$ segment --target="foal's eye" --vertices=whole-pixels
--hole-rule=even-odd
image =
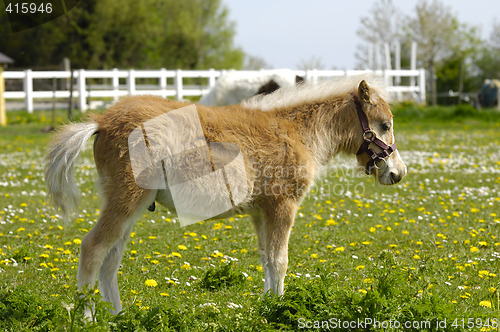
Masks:
[[[382,124],[382,130],[387,131],[389,131],[391,127],[391,124],[388,122],[386,122]]]

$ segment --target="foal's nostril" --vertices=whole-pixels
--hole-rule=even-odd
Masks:
[[[397,174],[393,172],[390,173],[391,182],[394,184],[400,182],[402,178],[401,174]]]

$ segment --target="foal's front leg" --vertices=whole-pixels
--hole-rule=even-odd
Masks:
[[[288,264],[288,244],[290,233],[294,220],[297,208],[297,204],[291,200],[284,199],[273,200],[263,208],[265,218],[264,237],[267,262],[267,272],[265,282],[264,292],[266,293],[270,290],[275,294],[282,295],[284,291],[284,281]]]

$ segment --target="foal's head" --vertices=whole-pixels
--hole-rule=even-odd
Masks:
[[[359,149],[357,152],[358,163],[363,166],[368,174],[373,174],[377,179],[379,183],[387,185],[394,184],[398,182],[406,175],[407,169],[396,148],[393,132],[393,116],[388,105],[381,96],[376,93],[369,87],[367,83],[363,80],[359,85],[357,93],[353,94],[353,99],[358,115],[357,119],[359,130],[355,129],[356,135],[354,142],[357,142]]]

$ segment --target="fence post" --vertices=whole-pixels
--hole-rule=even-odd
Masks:
[[[113,71],[112,83],[114,94],[114,96],[113,97],[115,102],[118,100],[119,96],[119,72],[117,68],[114,68]]]
[[[29,113],[32,113],[34,109],[33,104],[33,85],[32,70],[30,69],[26,69],[28,70],[25,70],[24,84],[25,100],[25,104],[26,108]]]
[[[392,76],[390,74],[390,70],[383,70],[384,83],[386,87],[391,86],[393,86],[392,81]]]
[[[498,88],[497,89],[497,110],[499,110],[500,112],[500,87]]]
[[[79,71],[78,69],[78,92],[79,90],[78,102],[79,108],[81,112],[85,112],[87,110],[86,97],[87,93],[86,92],[86,84],[85,71],[84,69],[80,69]]]
[[[314,84],[316,84],[318,80],[316,70],[314,69],[308,69],[310,70],[306,70],[305,75],[306,81],[311,82]]]
[[[175,83],[176,87],[176,98],[178,101],[182,101],[183,99],[183,85],[182,70],[178,69],[176,71]]]
[[[420,69],[419,83],[420,91],[420,98],[422,103],[425,104],[426,104],[426,84],[425,69]]]
[[[209,88],[209,90],[214,87],[216,83],[215,70],[214,68],[210,68],[209,70],[210,74],[208,82]]]
[[[160,71],[160,88],[162,95],[163,98],[167,98],[167,71],[165,68],[161,68]]]
[[[4,68],[3,64],[0,64],[0,126],[6,126],[7,124],[6,107],[4,95],[5,88],[5,84],[3,74]]]
[[[135,73],[132,69],[128,71],[128,77],[127,81],[128,87],[128,91],[129,95],[135,95],[136,90],[135,79]]]

